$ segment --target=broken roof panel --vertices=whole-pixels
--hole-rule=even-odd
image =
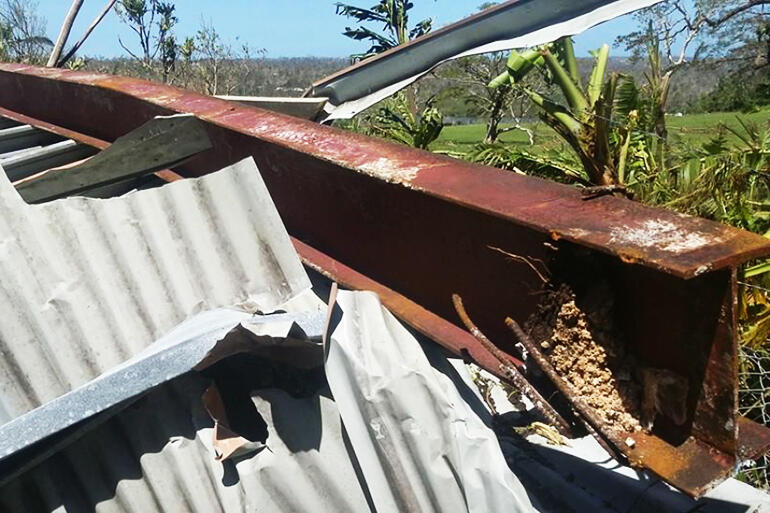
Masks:
[[[734,316],[721,316],[718,323],[704,322],[716,311],[730,312],[735,304],[731,272],[744,261],[767,254],[769,242],[760,236],[608,196],[587,201],[573,188],[457,161],[287,117],[128,78],[1,65],[0,79],[7,89],[3,105],[23,111],[13,119],[36,124],[26,116],[34,115],[111,140],[160,113],[193,112],[207,123],[206,129],[217,143],[211,155],[178,171],[191,174],[208,172],[216,162],[229,163],[234,152],[255,154],[290,230],[306,244],[296,246],[315,266],[355,287],[367,288],[373,284],[395,293],[384,299],[406,320],[456,351],[467,350],[494,372],[497,367],[470,334],[450,325],[455,316],[448,298],[458,290],[480,315],[477,320],[486,334],[513,352],[503,319],[510,314],[523,322],[534,307],[527,294],[541,285],[527,267],[513,264],[488,246],[546,261],[566,260],[583,269],[578,260],[570,260],[572,243],[613,255],[599,273],[610,273],[613,287],[642,304],[622,316],[640,329],[629,334],[629,348],[654,367],[672,367],[692,378],[692,422],[683,424],[681,436],[689,436],[690,426],[697,426],[698,441],[684,446],[636,442],[632,461],[641,461],[638,454],[653,454],[644,462],[695,495],[703,492],[703,485],[730,472],[735,464],[734,448],[750,448],[740,456],[747,457],[768,447],[770,431],[734,422],[736,381]],[[64,94],[80,100],[49,105],[29,101],[31,90],[51,98]],[[667,461],[692,462],[686,482],[671,474]],[[126,116],[107,117],[97,107],[113,101]],[[705,386],[720,393],[718,400],[696,400],[695,392]],[[666,322],[660,323],[661,300],[666,302]],[[694,295],[705,299],[696,303],[676,299]],[[650,234],[662,237],[662,244],[650,243]],[[689,366],[695,353],[700,367]],[[630,225],[635,237],[623,236]],[[710,453],[712,447],[728,452]],[[308,258],[307,247],[317,252]],[[74,136],[69,128],[59,132]]]
[[[696,502],[645,473],[618,466],[591,438],[576,440],[571,448],[527,444],[509,429],[500,432],[502,453],[491,427],[492,420],[460,359],[450,359],[430,342],[423,346],[390,315],[372,293],[339,293],[342,318],[332,335],[325,372],[335,396],[333,400],[323,377],[272,361],[231,359],[227,365],[204,376],[193,372],[158,388],[35,468],[0,487],[0,510],[36,513],[81,511],[162,513],[182,511],[198,512],[397,511],[538,511],[542,513],[600,511],[606,513],[660,511],[669,513],[734,511],[738,513],[767,511],[767,496],[731,480]],[[213,424],[200,399],[210,382],[225,376],[239,380],[254,411],[266,424],[265,448],[245,458],[223,463],[214,460]],[[387,508],[417,498],[400,509]]]
[[[7,460],[24,460],[25,466],[29,460],[48,450],[50,446],[62,443],[59,435],[66,430],[77,432],[86,428],[93,418],[189,371],[201,365],[207,367],[231,354],[250,350],[264,352],[268,349],[246,342],[230,332],[243,323],[251,334],[287,338],[296,329],[303,339],[320,341],[324,324],[324,311],[317,309],[294,314],[280,313],[268,315],[254,315],[231,308],[203,312],[184,322],[136,356],[72,391],[0,426],[0,469],[7,464],[14,468]],[[0,483],[5,479],[5,473],[0,470]]]
[[[185,181],[108,200],[72,198],[34,206],[25,204],[3,174],[0,179],[0,299],[8,306],[0,330],[0,422],[5,422],[84,383],[133,356],[190,315],[202,310],[232,305],[269,310],[309,287],[309,282],[252,159],[247,159],[221,172],[200,179]]]
[[[530,47],[550,42],[564,36],[574,35],[602,22],[656,3],[661,0],[510,0],[443,28],[354,65],[315,83],[309,94],[316,97],[330,98],[324,109],[328,114],[327,120],[349,118],[410,84],[435,67],[448,60],[464,56],[517,48]]]
[[[63,512],[156,513],[229,513],[327,511],[358,513],[370,510],[345,442],[338,411],[326,388],[302,397],[294,397],[278,387],[253,393],[253,405],[267,424],[267,448],[245,460],[217,462],[212,442],[213,424],[200,399],[210,380],[190,374],[157,389],[40,465],[0,488],[0,510],[33,513]]]
[[[243,354],[204,370],[205,375],[192,373],[159,388],[38,465],[0,486],[0,507],[24,509],[29,512],[68,511],[152,512],[325,511],[491,511],[528,513],[532,510],[524,490],[508,467],[492,432],[464,402],[450,380],[433,369],[415,338],[382,307],[374,293],[341,293],[342,321],[334,335],[325,377],[313,370],[276,363],[276,359],[246,359]],[[264,449],[232,462],[216,462],[211,420],[200,399],[210,379],[229,392],[231,401],[238,395],[251,403],[240,406],[265,422]],[[160,346],[176,347],[189,337],[207,336],[213,326],[234,326],[245,319],[220,309],[179,327]],[[287,336],[289,331],[271,331],[269,324],[259,324],[257,335]],[[419,388],[410,395],[387,393],[415,386]],[[335,400],[331,400],[326,378],[335,390]],[[378,397],[370,403],[366,397],[372,391]],[[394,498],[401,507],[393,510]]]
[[[326,366],[327,378],[376,507],[377,511],[466,512],[531,512],[532,508],[524,488],[508,467],[494,434],[465,401],[449,378],[433,368],[413,335],[389,312],[382,306],[376,294],[368,292],[340,292],[336,300],[342,311],[342,320],[330,337]]]

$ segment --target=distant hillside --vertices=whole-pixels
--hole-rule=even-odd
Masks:
[[[222,94],[266,96],[300,96],[314,82],[347,66],[349,61],[343,58],[306,57],[302,58],[268,58],[226,63],[233,68],[234,77],[229,85],[217,93]],[[669,112],[686,112],[689,105],[715,87],[719,78],[725,72],[705,65],[686,68],[677,73],[672,84],[669,106]],[[439,96],[439,105],[446,116],[461,118],[471,116],[463,98],[456,95],[446,95],[442,97],[440,93],[451,85],[448,81],[430,74],[421,80],[418,87],[421,98]],[[154,78],[130,59],[112,59],[108,60],[92,60],[87,63],[87,69],[113,74]],[[610,60],[610,70],[633,75],[642,83],[646,62],[635,62],[627,58],[617,57]],[[171,83],[203,91],[201,85],[182,76]],[[588,76],[592,63],[592,59],[584,58],[579,60],[583,73]],[[443,66],[453,66],[452,61]]]
[[[674,74],[671,86],[668,108],[669,112],[687,112],[690,105],[702,96],[710,92],[716,87],[720,77],[727,73],[727,67],[723,65],[716,65],[708,63],[699,63],[699,64],[682,68]],[[610,58],[610,71],[633,75],[640,84],[644,83],[644,76],[647,66],[646,59],[635,62],[628,58],[622,57]],[[591,66],[591,59],[581,59],[581,66],[584,66],[587,75]]]
[[[348,65],[348,59],[336,58],[305,57],[307,58],[269,58],[233,61],[225,63],[222,67],[229,67],[235,78],[232,83],[232,89],[217,91],[221,94],[264,96],[282,96],[299,97],[314,82]],[[88,61],[86,66],[89,70],[118,75],[136,76],[144,78],[157,79],[149,74],[132,60],[122,58],[109,60],[99,59]],[[198,89],[197,84],[186,76],[178,76],[171,82],[177,85]],[[193,73],[187,71],[178,66],[177,75],[189,75]]]

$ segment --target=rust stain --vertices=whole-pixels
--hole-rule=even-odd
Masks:
[[[639,262],[638,258],[624,253],[619,253],[618,256],[621,261],[627,264],[634,264]]]
[[[492,374],[504,379],[506,375],[500,370],[500,361],[489,351],[470,333],[460,328],[429,311],[413,301],[347,266],[299,240],[292,237],[292,242],[304,264],[346,287],[358,290],[367,290],[376,292],[385,306],[395,315],[403,321],[457,355],[468,354],[480,366]],[[524,367],[523,361],[508,355],[507,360],[516,367]]]

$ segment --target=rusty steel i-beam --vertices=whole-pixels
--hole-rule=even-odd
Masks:
[[[627,442],[616,448],[634,465],[649,469],[688,494],[699,496],[734,469],[737,463],[770,449],[770,430],[737,415],[737,272],[740,265],[754,258],[770,255],[770,241],[751,233],[610,196],[585,201],[578,190],[562,185],[472,164],[163,85],[130,78],[6,64],[0,65],[0,114],[100,148],[157,116],[191,112],[203,122],[214,147],[173,169],[181,176],[200,176],[251,155],[255,159],[300,256],[308,266],[348,287],[377,291],[386,305],[403,321],[455,353],[464,354],[495,373],[499,362],[461,326],[453,307],[452,294],[458,293],[480,329],[519,365],[513,339],[504,322],[508,315],[522,324],[534,311],[544,282],[527,264],[506,258],[501,251],[525,257],[575,277],[599,273],[618,299],[615,315],[625,328],[627,349],[641,364],[687,377],[686,422],[656,421],[653,431],[623,434]]]

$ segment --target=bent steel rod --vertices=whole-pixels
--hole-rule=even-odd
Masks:
[[[585,424],[587,429],[607,452],[620,461],[627,460],[617,448],[623,442],[602,419],[598,417],[588,404],[580,397],[575,394],[537,347],[530,337],[525,333],[516,321],[509,317],[504,320],[508,327],[541,369],[547,375],[554,385],[568,400]]]
[[[498,348],[484,335],[470,318],[465,309],[461,297],[457,294],[453,294],[452,299],[456,310],[463,323],[470,332],[499,362],[499,369],[508,381],[517,388],[532,401],[535,407],[547,421],[556,427],[562,435],[569,436],[571,431],[570,426],[567,422],[542,396],[528,381],[520,371],[511,364],[506,354]]]

